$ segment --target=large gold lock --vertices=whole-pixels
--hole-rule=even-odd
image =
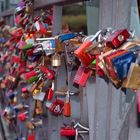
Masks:
[[[57,67],[61,66],[61,58],[60,54],[56,53],[52,56],[51,66],[52,65],[53,67]]]

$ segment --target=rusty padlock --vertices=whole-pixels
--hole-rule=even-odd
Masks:
[[[61,66],[61,58],[60,54],[56,53],[52,56],[51,64],[53,67],[57,67]]]

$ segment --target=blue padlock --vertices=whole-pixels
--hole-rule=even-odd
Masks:
[[[112,59],[112,63],[116,71],[118,79],[121,80],[122,80],[127,77],[127,76],[130,66],[131,63],[136,61],[136,56],[133,52],[129,51],[129,52],[123,54]]]
[[[65,41],[76,37],[78,35],[75,33],[69,33],[65,34],[62,34],[58,36],[58,38],[60,42],[64,42]]]

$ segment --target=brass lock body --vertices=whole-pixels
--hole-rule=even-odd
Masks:
[[[60,54],[56,53],[52,56],[51,66],[52,65],[53,67],[57,67],[61,66],[61,58]]]

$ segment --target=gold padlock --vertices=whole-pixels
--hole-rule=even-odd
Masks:
[[[32,122],[30,121],[29,120],[26,124],[26,127],[30,130],[34,130],[35,128]]]
[[[61,66],[61,58],[60,54],[56,53],[52,56],[51,66],[52,65],[53,67],[57,67]]]

